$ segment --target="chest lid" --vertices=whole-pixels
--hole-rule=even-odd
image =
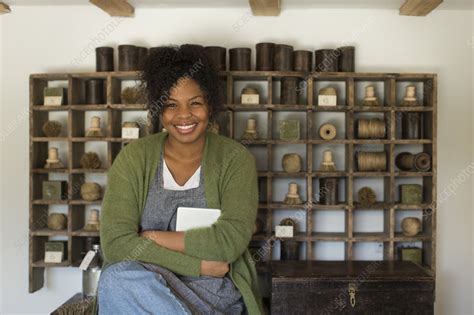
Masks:
[[[271,261],[270,268],[273,289],[291,290],[296,289],[300,290],[304,288],[309,291],[323,289],[337,289],[341,286],[346,286],[351,283],[356,283],[359,289],[372,291],[373,290],[383,291],[388,290],[417,290],[430,291],[434,290],[434,278],[420,266],[410,261]]]

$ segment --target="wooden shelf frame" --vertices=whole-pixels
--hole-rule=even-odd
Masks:
[[[258,175],[266,189],[266,200],[259,203],[259,214],[265,217],[264,233],[254,236],[251,243],[262,244],[276,240],[274,235],[273,214],[279,210],[305,211],[305,232],[297,232],[293,239],[306,245],[306,255],[303,260],[317,260],[313,245],[318,242],[344,242],[344,256],[346,260],[354,260],[357,243],[378,242],[383,243],[385,260],[395,260],[397,244],[408,242],[422,242],[424,267],[435,276],[436,252],[437,112],[437,75],[428,73],[331,73],[272,71],[222,71],[219,76],[223,82],[225,101],[219,114],[225,118],[227,130],[220,130],[222,134],[239,141],[240,135],[235,132],[236,114],[242,112],[266,112],[268,140],[244,141],[245,146],[263,146],[267,153],[267,170],[259,170]],[[30,221],[29,292],[35,292],[44,285],[44,268],[77,266],[86,237],[98,237],[99,233],[83,231],[86,206],[100,205],[101,201],[88,202],[78,199],[77,183],[88,174],[105,175],[123,146],[132,140],[120,138],[122,114],[127,111],[147,111],[146,104],[122,104],[119,99],[123,81],[139,80],[140,72],[102,72],[98,73],[70,73],[34,74],[30,76]],[[397,146],[418,145],[432,155],[432,169],[428,172],[402,172],[395,168],[395,153]],[[288,144],[301,144],[306,151],[304,172],[293,174],[272,170],[276,146],[283,146]],[[286,76],[298,77],[306,81],[306,104],[281,105],[273,102],[274,83]],[[355,169],[354,154],[359,145],[370,146],[383,146],[389,154],[388,169],[384,172],[360,172]],[[388,128],[387,139],[366,140],[357,139],[354,133],[355,119],[364,112],[384,114]],[[273,133],[277,112],[301,112],[305,117],[303,133],[306,137],[293,142],[279,140]],[[307,199],[303,205],[289,206],[273,199],[273,182],[277,179],[290,180],[295,178],[301,179],[307,184],[299,190],[306,190]],[[345,199],[341,204],[328,206],[317,204],[314,182],[322,177],[336,177],[345,183]],[[345,169],[329,173],[319,171],[319,165],[312,165],[316,147],[327,144],[345,147]],[[325,112],[341,112],[345,118],[345,134],[343,139],[325,141],[318,138],[315,116]],[[355,199],[354,182],[366,178],[376,178],[384,181],[384,199],[371,207],[361,207]],[[255,105],[243,105],[234,103],[236,81],[256,81],[266,83],[268,93],[265,104]],[[420,112],[425,117],[424,126],[426,138],[417,140],[402,139],[398,136],[397,115],[411,111]],[[316,96],[315,90],[317,81],[343,82],[346,104],[334,107],[315,106]],[[384,105],[377,107],[361,107],[356,104],[356,85],[360,82],[384,82]],[[314,232],[313,214],[321,210],[344,211],[345,232]],[[77,160],[83,152],[87,142],[103,142],[107,149],[106,159],[99,170],[85,170],[78,167]],[[354,214],[361,210],[384,211],[384,231],[377,233],[354,232]],[[399,233],[395,224],[397,213],[409,210],[423,211],[423,232],[414,237],[406,237]],[[398,203],[398,179],[415,179],[423,183],[425,201],[420,205],[405,205]],[[423,84],[423,107],[399,107],[397,103],[399,83],[410,82]],[[49,179],[52,174],[63,176],[68,183],[67,199],[54,201],[41,200],[41,182]],[[67,104],[56,107],[42,106],[43,89],[50,81],[67,81]],[[67,259],[59,264],[44,264],[44,241],[59,236],[67,240]],[[64,169],[56,170],[44,169],[43,165],[47,155],[48,144],[53,141],[65,142],[68,151]],[[84,82],[88,79],[104,79],[106,94],[106,104],[84,105]],[[53,112],[63,112],[67,117],[66,134],[55,139],[42,136],[41,126]],[[104,138],[85,138],[85,113],[89,111],[105,112],[108,118],[103,123]],[[50,205],[59,205],[67,208],[68,228],[62,231],[50,231],[45,226],[48,209]],[[149,118],[141,137],[161,129],[161,125],[153,126]],[[263,260],[269,261],[272,256],[273,246],[268,250]]]

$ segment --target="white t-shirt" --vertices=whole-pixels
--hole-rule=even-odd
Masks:
[[[163,181],[164,189],[175,190],[185,190],[194,188],[199,187],[200,177],[201,166],[199,166],[199,167],[183,186],[181,186],[177,183],[169,170],[164,158],[163,159]]]

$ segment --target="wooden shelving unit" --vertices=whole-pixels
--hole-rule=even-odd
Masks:
[[[280,211],[291,211],[303,217],[293,239],[301,243],[304,249],[301,260],[320,260],[315,244],[319,242],[339,242],[344,244],[344,260],[360,260],[359,245],[366,243],[383,244],[383,260],[397,260],[397,247],[406,243],[418,242],[423,250],[423,266],[434,275],[436,262],[436,189],[437,167],[436,146],[437,106],[437,78],[436,74],[360,73],[322,73],[266,71],[227,71],[219,73],[224,84],[225,103],[218,115],[221,134],[240,141],[238,126],[239,115],[257,113],[267,118],[257,123],[264,126],[265,134],[260,140],[241,142],[251,150],[258,147],[266,152],[266,168],[257,170],[261,187],[266,192],[259,204],[259,217],[265,221],[264,233],[253,236],[251,246],[270,245],[262,258],[263,263],[275,257],[273,246],[276,214]],[[147,115],[145,104],[122,104],[120,94],[124,82],[138,80],[138,72],[103,72],[99,73],[33,74],[30,78],[30,227],[29,292],[37,291],[44,285],[44,269],[50,267],[78,266],[85,244],[86,237],[98,237],[98,233],[84,231],[86,207],[100,206],[101,201],[89,202],[80,199],[79,188],[87,176],[105,176],[118,153],[130,140],[122,139],[120,133],[124,113],[134,111]],[[355,166],[354,155],[359,148],[373,148],[385,149],[389,158],[387,172],[358,172]],[[432,169],[428,172],[402,172],[395,167],[395,158],[406,146],[432,155]],[[354,131],[355,120],[365,115],[383,115],[387,125],[387,139],[369,140],[356,139]],[[289,76],[297,77],[306,83],[301,104],[279,105],[277,89],[281,78]],[[319,177],[337,177],[344,189],[339,204],[330,206],[318,204],[317,185]],[[304,166],[300,173],[288,174],[274,166],[279,163],[277,153],[290,144],[302,146]],[[344,132],[336,139],[328,141],[319,139],[317,118],[325,113],[337,113],[344,116]],[[423,117],[423,139],[415,140],[402,139],[400,135],[400,114],[409,111],[421,112]],[[295,113],[302,116],[300,140],[292,142],[279,140],[276,128],[280,115]],[[343,165],[337,165],[337,172],[320,172],[316,162],[318,149],[323,146],[344,148]],[[305,204],[292,206],[285,205],[275,192],[275,181],[291,181],[296,179],[304,183],[299,188]],[[89,142],[100,142],[107,148],[100,170],[80,169],[79,160]],[[378,196],[378,202],[370,207],[361,207],[356,197],[358,181],[375,180],[382,186],[383,196]],[[343,212],[345,231],[315,231],[314,215],[321,211]],[[400,231],[396,218],[405,211],[419,211],[422,215],[423,231],[415,237],[405,237]],[[400,204],[398,196],[398,185],[409,181],[423,184],[424,204],[416,205]],[[44,241],[57,238],[67,241],[67,259],[59,264],[44,264]],[[42,200],[41,187],[44,180],[59,178],[68,182],[67,199],[55,201]],[[67,104],[59,107],[43,107],[43,87],[58,83],[68,88]],[[101,79],[105,81],[106,104],[85,105],[85,84],[86,79]],[[357,214],[361,211],[370,211],[383,214],[383,228],[378,232],[361,232],[356,229]],[[259,105],[242,105],[237,102],[241,86],[252,82],[264,87],[263,103]],[[335,83],[343,96],[338,107],[316,106],[318,87]],[[378,107],[359,107],[360,87],[372,83],[384,87],[379,92],[384,103]],[[86,112],[103,112],[107,118],[103,123],[104,138],[85,138]],[[65,169],[43,169],[51,142],[62,143],[66,150]],[[400,93],[408,83],[417,85],[423,107],[399,107]],[[40,127],[53,115],[63,115],[65,132],[58,138],[45,138]],[[47,230],[47,216],[53,207],[63,207],[68,219],[67,229],[62,231]],[[149,118],[141,133],[141,137],[160,130],[162,126],[154,126]]]

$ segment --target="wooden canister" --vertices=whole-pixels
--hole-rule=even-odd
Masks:
[[[137,47],[137,57],[138,59],[137,63],[138,65],[138,69],[142,69],[142,66],[144,62],[148,55],[148,48],[144,47]]]
[[[428,153],[422,152],[417,154],[416,153],[414,164],[415,169],[418,171],[422,172],[426,172],[430,170],[431,168],[431,157]]]
[[[408,112],[402,114],[402,138],[405,139],[421,139],[421,113],[415,112]]]
[[[136,46],[132,45],[120,45],[118,46],[119,58],[119,71],[134,71],[138,70],[138,50]]]
[[[229,49],[229,53],[230,61],[229,67],[230,71],[250,71],[251,69],[251,49],[249,48],[231,48],[233,49]]]
[[[260,43],[256,44],[256,70],[259,71],[272,71],[274,67],[273,63],[275,44],[273,43],[263,42],[265,43]]]
[[[398,154],[395,160],[396,165],[400,170],[405,171],[429,171],[431,168],[431,156],[427,153],[422,152],[417,154],[413,154],[408,152],[403,152]]]
[[[334,205],[338,204],[338,179],[336,178],[320,178],[319,181],[319,198],[320,204],[325,205]]]
[[[297,241],[291,240],[287,240],[283,241],[282,239],[281,244],[281,255],[280,259],[283,260],[299,260],[299,242]]]
[[[297,50],[293,52],[294,66],[294,70],[297,71],[312,71],[312,53],[311,51],[303,50]]]
[[[227,50],[225,47],[215,46],[208,46],[204,48],[205,52],[208,57],[209,61],[213,64],[218,71],[225,71],[226,69],[226,56]]]
[[[338,48],[339,55],[338,58],[338,70],[342,72],[354,72],[355,70],[355,47],[353,46],[346,46]]]
[[[150,47],[148,53],[149,55],[153,54],[163,48],[162,46],[156,46],[154,47]]]
[[[97,47],[96,50],[96,70],[97,72],[101,72],[114,71],[114,49],[111,47]]]
[[[321,49],[315,51],[315,71],[318,72],[337,72],[338,70],[338,59],[339,53],[337,50],[331,49]]]
[[[281,80],[281,92],[280,103],[283,104],[297,104],[298,102],[298,78],[296,77],[283,77]]]
[[[98,79],[92,79],[86,81],[86,104],[104,104],[104,80]]]
[[[275,47],[273,63],[274,69],[276,71],[293,71],[294,67],[293,58],[293,46],[281,44],[276,44]]]
[[[180,44],[180,49],[185,49],[189,48],[194,49],[204,49],[204,46],[203,46],[199,44],[182,44],[181,46]]]

